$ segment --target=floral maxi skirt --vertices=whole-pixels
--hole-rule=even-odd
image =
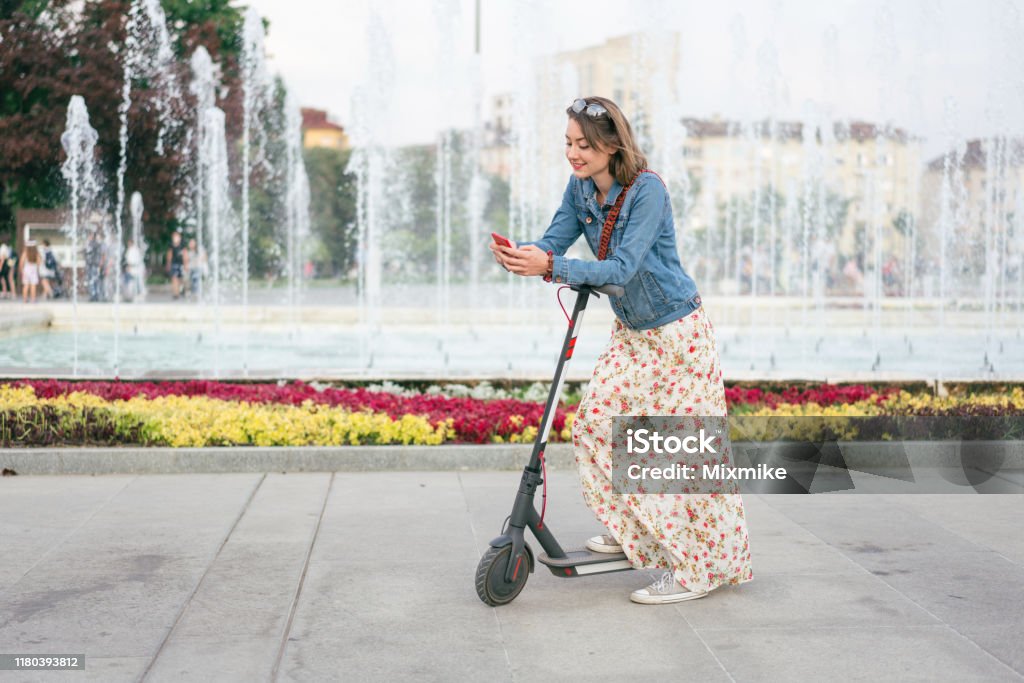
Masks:
[[[677,581],[693,592],[706,592],[725,584],[739,584],[753,579],[745,514],[741,494],[622,494],[612,491],[612,417],[620,415],[656,416],[661,415],[725,416],[727,412],[725,393],[712,325],[702,306],[683,318],[650,330],[630,330],[617,317],[608,346],[598,358],[592,378],[578,408],[571,432],[584,500],[619,543],[635,569],[670,569]]]

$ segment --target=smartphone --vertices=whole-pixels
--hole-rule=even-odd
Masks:
[[[508,247],[512,247],[511,242],[505,237],[497,233],[491,232],[494,242],[502,246]]]

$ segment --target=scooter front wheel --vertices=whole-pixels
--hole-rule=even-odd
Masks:
[[[517,559],[511,583],[505,581],[505,571],[513,546],[509,544],[501,547],[490,547],[481,559],[476,572],[475,583],[478,595],[483,602],[492,606],[507,604],[516,598],[525,586],[532,569],[529,553],[524,549]]]

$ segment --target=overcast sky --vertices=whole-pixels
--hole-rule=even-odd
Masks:
[[[929,154],[941,150],[950,124],[967,138],[1002,129],[1019,135],[1024,117],[1024,25],[1014,0],[869,0],[783,0],[754,2],[649,0],[630,4],[605,0],[572,1],[482,0],[480,66],[473,58],[473,0],[373,0],[386,34],[375,41],[390,43],[395,65],[394,101],[399,124],[390,135],[395,143],[428,142],[441,124],[468,124],[475,69],[486,97],[509,88],[517,70],[525,66],[524,52],[553,52],[598,44],[609,37],[654,27],[678,30],[681,34],[683,107],[688,115],[800,117],[810,103],[831,109],[835,116],[894,123],[926,137]],[[375,73],[369,66],[369,3],[364,0],[253,0],[254,7],[271,22],[267,42],[271,69],[282,75],[301,105],[327,109],[339,124],[350,124],[352,91]],[[775,54],[780,85],[773,92],[771,105],[765,105],[764,73]],[[579,93],[566,93],[567,102]]]

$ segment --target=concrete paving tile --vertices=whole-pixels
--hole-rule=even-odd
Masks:
[[[309,544],[331,482],[332,473],[318,473],[269,473],[232,533],[229,544],[236,543],[250,544],[261,543],[277,544],[298,542]]]
[[[785,515],[769,506],[755,496],[745,496],[745,506],[753,567],[755,576],[778,574],[858,574],[864,571],[835,549],[809,532]]]
[[[785,628],[761,629],[697,630],[701,636],[736,681],[810,681],[819,680],[864,681],[919,681],[923,682],[1016,681],[1020,678],[1009,668],[946,627],[856,628],[809,628],[802,625]]]
[[[95,656],[145,656],[155,651],[247,500],[260,475],[231,476],[220,480],[213,476],[155,475],[135,478],[79,529],[5,592],[0,607],[0,642],[40,645],[44,643],[58,651],[84,651]],[[147,531],[146,522],[162,523],[159,529]]]
[[[783,509],[785,513],[821,538],[835,546],[838,551],[935,616],[958,629],[967,625],[1024,623],[1024,567],[914,512],[911,507],[901,507],[898,502],[909,497],[840,504],[825,506],[819,501],[810,502],[801,509]],[[962,498],[964,507],[974,507],[973,497],[947,497],[939,499],[943,504],[954,505]]]
[[[401,564],[424,562],[428,557],[431,562],[459,561],[472,563],[480,555],[474,544],[472,529],[464,511],[425,510],[415,515],[385,509],[360,517],[335,510],[326,510],[314,552],[320,558],[342,561],[360,562],[367,557],[378,563],[383,554],[389,561]]]
[[[1016,626],[974,625],[956,627],[960,633],[997,659],[1024,676],[1024,645],[1022,641],[1020,624]]]
[[[939,525],[945,529],[987,549],[995,551],[1020,565],[1024,566],[1024,534],[1020,533],[1020,519],[1024,517],[1024,496],[995,495],[958,497],[954,502],[941,495],[919,495],[915,496],[902,496],[896,502],[899,506],[913,511],[917,516]]]
[[[968,553],[894,551],[886,553],[864,554],[853,559],[868,568],[873,574],[903,595],[958,630],[968,626],[988,626],[1001,625],[1019,630],[1024,627],[1024,568],[993,552],[988,551]]]
[[[276,636],[283,632],[289,609],[299,582],[305,556],[305,547],[260,544],[256,546],[237,547],[221,555],[205,575],[198,589],[185,609],[171,636],[172,641],[177,638],[203,635],[210,636]]]
[[[790,536],[763,532],[755,526],[751,526],[749,530],[751,561],[755,577],[774,575],[793,575],[816,574],[834,576],[854,574],[863,574],[863,569],[832,547],[808,535],[795,532]]]
[[[516,680],[542,681],[575,679],[608,681],[637,680],[642,677],[660,677],[666,680],[729,681],[727,674],[673,606],[638,605],[628,601],[628,591],[621,591],[602,600],[583,600],[570,609],[533,601],[515,602],[498,610],[502,634]],[[597,579],[587,579],[593,586]]]
[[[14,583],[100,509],[114,496],[134,479],[134,474],[108,477],[41,477],[21,476],[0,478],[0,536],[3,540],[4,552],[0,559],[0,586],[8,586]]]
[[[428,508],[440,510],[463,510],[465,506],[462,497],[461,487],[455,472],[339,472],[335,474],[334,491],[328,506],[339,510],[364,512],[368,510],[380,509],[417,511]]]
[[[327,473],[289,475],[273,474],[267,476],[229,538],[207,571],[170,637],[168,646],[178,639],[197,636],[220,637],[242,635],[280,638],[299,583],[306,558],[328,490],[331,475]]]
[[[203,566],[174,567],[174,563],[147,560],[147,569],[139,573],[129,568],[119,572],[106,565],[98,570],[75,573],[72,569],[28,575],[33,579],[19,583],[18,591],[8,597],[0,607],[0,642],[35,648],[44,647],[53,652],[82,652],[96,656],[144,656],[152,653],[172,624],[185,599],[201,576]],[[123,563],[112,557],[110,563],[122,565],[131,561],[127,557]]]
[[[338,473],[323,518],[314,551],[317,557],[343,561],[357,561],[368,554],[363,538],[373,538],[378,550],[369,554],[373,559],[386,552],[392,562],[422,563],[425,556],[433,561],[447,561],[474,562],[480,556],[473,540],[473,531],[459,482],[453,473],[392,473],[371,487],[359,483],[369,481],[364,475],[342,478],[342,473]]]
[[[687,620],[697,629],[755,627],[783,627],[798,623],[809,629],[843,626],[912,626],[937,624],[937,620],[879,579],[866,575],[768,575],[758,578],[755,573],[755,579],[742,585],[722,587],[704,599],[688,603],[686,609]]]
[[[282,667],[281,680],[335,680],[340,670],[348,680],[473,680],[486,677],[501,679],[508,666],[493,610],[478,600],[473,584],[474,567],[455,565],[438,570],[427,562],[420,573],[396,569],[387,562],[380,562],[375,570],[355,570],[330,562],[311,563],[296,614]]]
[[[279,649],[280,637],[215,636],[205,635],[198,637],[178,637],[164,646],[145,679],[149,683],[210,682],[227,683],[269,680]]]
[[[898,505],[899,496],[846,496],[808,495],[805,502],[794,503],[789,496],[765,496],[767,502],[815,536],[845,553],[874,553],[893,550],[908,551],[944,550],[950,552],[977,552],[984,547],[935,523],[921,517]]]

